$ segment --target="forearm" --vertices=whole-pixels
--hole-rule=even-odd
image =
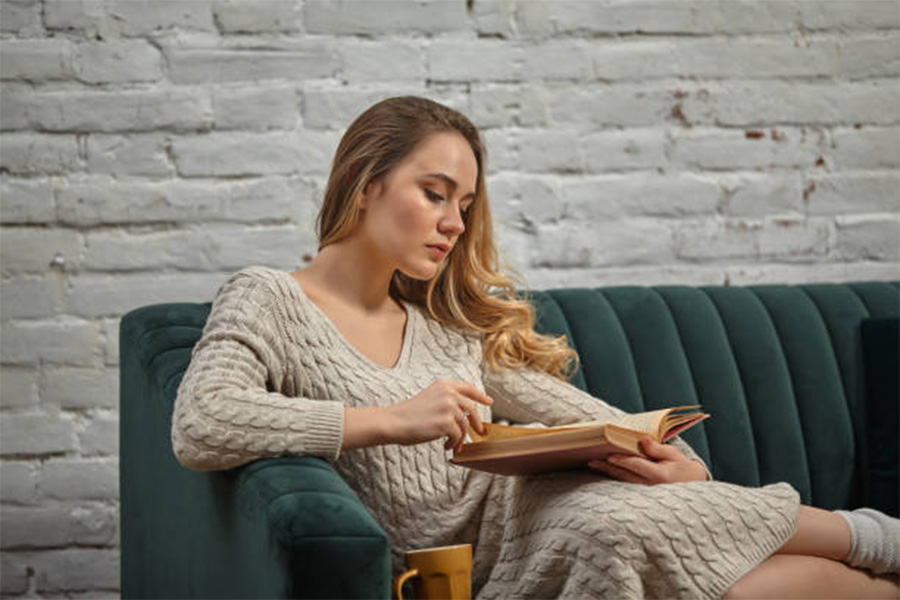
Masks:
[[[358,408],[345,408],[342,450],[347,450],[391,443],[390,428],[387,422],[387,413],[383,407],[360,407]]]

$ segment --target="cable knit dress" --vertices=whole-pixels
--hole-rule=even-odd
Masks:
[[[468,542],[475,548],[472,587],[476,598],[618,597],[712,598],[721,596],[736,580],[781,546],[793,534],[800,497],[787,483],[751,488],[713,481],[645,486],[611,480],[598,472],[567,472],[524,477],[507,477],[471,470],[448,463],[442,440],[410,446],[388,445],[341,451],[344,407],[386,406],[409,399],[439,379],[465,380],[494,398],[493,407],[478,405],[482,418],[558,424],[619,414],[619,410],[551,376],[532,370],[493,372],[483,368],[480,337],[441,325],[416,306],[405,302],[407,318],[401,355],[393,368],[380,367],[356,350],[288,273],[254,265],[232,275],[218,291],[207,323],[178,391],[172,433],[174,451],[184,466],[200,469],[227,469],[259,458],[290,454],[311,454],[330,460],[390,537],[395,574],[400,571],[405,550]],[[682,440],[675,441],[684,453],[696,456]]]

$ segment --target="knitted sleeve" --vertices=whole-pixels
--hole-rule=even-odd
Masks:
[[[260,458],[291,454],[309,454],[336,461],[340,451],[343,433],[344,405],[340,402],[287,396],[274,390],[281,387],[286,367],[284,322],[277,316],[284,314],[263,275],[253,266],[232,275],[218,291],[201,338],[193,349],[190,363],[178,388],[171,431],[174,452],[183,466],[199,470],[228,469]]]
[[[611,419],[627,413],[587,393],[572,385],[542,371],[527,368],[513,370],[495,371],[482,366],[482,380],[486,393],[493,398],[492,413],[496,418],[507,419],[517,422],[538,422],[553,426],[581,421]],[[688,444],[677,436],[669,442],[689,458],[700,461],[706,467],[705,463]],[[707,466],[707,474],[710,481],[712,477]]]

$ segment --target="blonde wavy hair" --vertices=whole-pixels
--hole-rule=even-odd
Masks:
[[[360,200],[367,183],[385,175],[431,133],[457,131],[468,141],[476,159],[478,168],[475,197],[465,217],[465,230],[435,276],[428,280],[413,279],[397,270],[391,283],[390,295],[424,307],[432,317],[445,325],[481,333],[484,360],[491,369],[532,367],[566,380],[577,366],[578,356],[568,345],[564,336],[539,335],[534,329],[535,315],[527,290],[518,298],[512,281],[522,282],[521,276],[504,274],[493,239],[492,222],[485,183],[486,152],[476,127],[460,112],[428,99],[414,96],[390,97],[373,105],[355,119],[343,136],[336,151],[317,222],[319,250],[352,234],[360,220]],[[503,262],[503,270],[514,272]]]

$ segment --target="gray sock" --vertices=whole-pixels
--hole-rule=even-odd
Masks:
[[[848,557],[843,561],[852,566],[867,569],[875,574],[894,573],[900,572],[900,520],[888,516],[876,510],[868,508],[862,508],[851,511],[838,510],[834,512],[841,515],[848,523],[851,530],[851,546]]]

